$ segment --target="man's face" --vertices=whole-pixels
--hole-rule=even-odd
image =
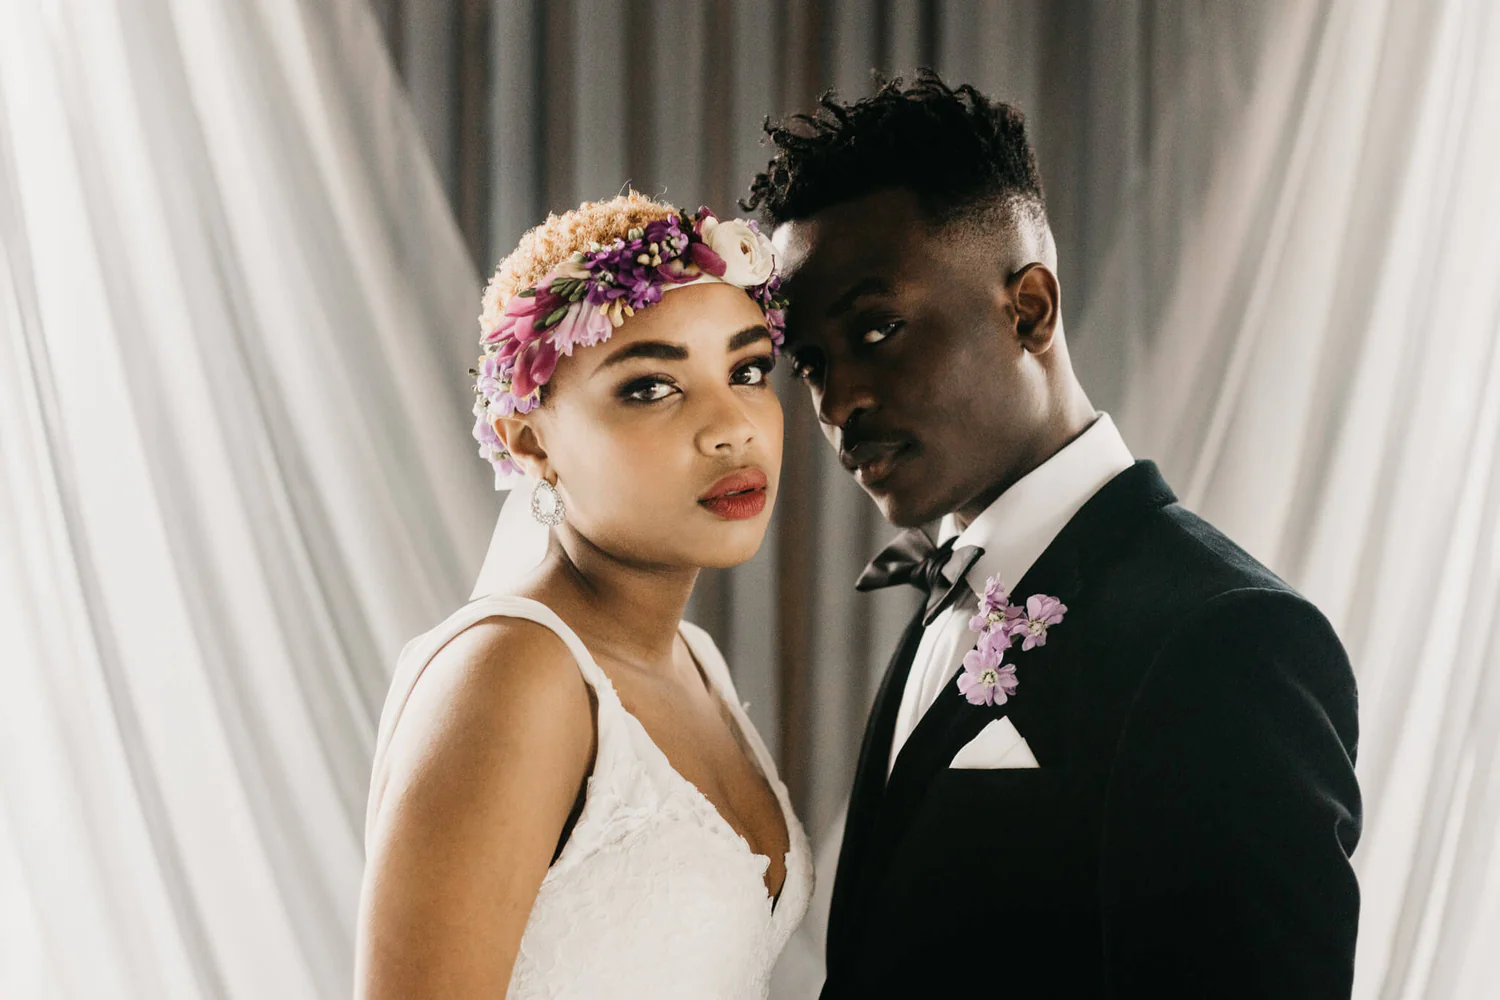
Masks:
[[[1032,444],[1035,429],[1045,418],[1039,371],[1021,344],[1007,286],[1007,266],[983,240],[957,238],[930,224],[910,192],[885,190],[778,227],[775,240],[782,252],[788,308],[787,347],[793,373],[805,382],[826,438],[887,519],[901,527],[919,526],[972,503],[1004,481]]]

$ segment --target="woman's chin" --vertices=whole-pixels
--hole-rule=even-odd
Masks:
[[[703,544],[696,547],[692,563],[706,569],[727,569],[741,565],[754,557],[764,542],[768,518],[758,518],[750,522],[742,522],[722,528],[713,539],[705,539]]]

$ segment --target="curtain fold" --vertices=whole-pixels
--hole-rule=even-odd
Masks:
[[[1137,450],[1158,457],[1186,502],[1291,581],[1328,612],[1351,654],[1361,693],[1360,773],[1366,808],[1366,831],[1355,860],[1363,891],[1356,997],[1478,997],[1491,990],[1500,964],[1490,943],[1500,937],[1496,910],[1500,727],[1500,533],[1500,189],[1500,72],[1486,55],[1500,45],[1500,11],[1470,0],[1365,3],[1336,1],[1285,8],[1263,50],[1245,113],[1222,150],[1202,210],[1184,220],[1180,253],[1164,262],[1178,272],[1133,343],[1120,425]],[[1141,207],[1150,217],[1173,217],[1169,146],[1156,149]],[[1130,272],[1122,267],[1101,296],[1129,295]],[[1114,251],[1123,260],[1135,251],[1123,238]]]
[[[283,0],[0,0],[0,930],[0,995],[23,997],[319,997],[348,995],[365,786],[374,725],[398,647],[465,600],[499,505],[468,439],[466,368],[472,363],[480,274],[546,213],[633,185],[682,204],[728,207],[765,160],[760,118],[808,108],[824,87],[867,93],[874,65],[891,75],[927,63],[1028,111],[1058,236],[1067,334],[1081,378],[1139,455],[1156,458],[1185,500],[1322,606],[1350,649],[1360,684],[1366,834],[1356,858],[1364,893],[1356,993],[1363,999],[1479,998],[1500,974],[1500,865],[1495,856],[1500,812],[1500,205],[1500,13],[1486,0],[1275,0],[1259,4],[1097,4],[1079,0],[723,0],[686,6],[654,0],[373,0]],[[814,836],[834,843],[867,705],[911,597],[853,593],[854,574],[891,532],[832,458],[797,385],[782,384],[789,417],[783,497],[762,553],[742,568],[706,575],[690,613],[719,639]],[[816,915],[778,973],[776,996],[815,995],[821,959]]]
[[[360,3],[89,3],[6,1],[0,23],[0,434],[5,698],[0,698],[0,805],[25,901],[46,949],[13,972],[66,997],[331,997],[349,992],[364,799],[376,717],[399,645],[463,601],[496,508],[468,442],[466,380],[479,285],[372,18]]]

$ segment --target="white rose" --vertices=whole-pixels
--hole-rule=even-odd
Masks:
[[[745,220],[734,219],[721,221],[704,226],[702,235],[708,246],[725,261],[726,267],[722,280],[746,289],[761,284],[769,278],[775,266],[775,251],[769,239],[753,230]]]

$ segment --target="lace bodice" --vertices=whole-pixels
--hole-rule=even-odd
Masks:
[[[611,682],[573,631],[545,605],[520,597],[488,597],[470,604],[403,649],[381,721],[375,765],[377,771],[407,695],[429,659],[461,630],[491,615],[524,618],[549,628],[566,643],[597,700],[597,750],[582,809],[564,847],[543,880],[524,932],[507,995],[512,998],[688,998],[710,1000],[766,997],[772,966],[806,911],[812,887],[810,848],[767,750],[739,703],[725,662],[707,632],[685,622],[680,630],[692,653],[728,707],[780,803],[789,836],[785,881],[773,908],[764,880],[770,859],[756,854],[699,790],[674,769],[637,719],[624,708]],[[372,799],[366,836],[374,820]]]

